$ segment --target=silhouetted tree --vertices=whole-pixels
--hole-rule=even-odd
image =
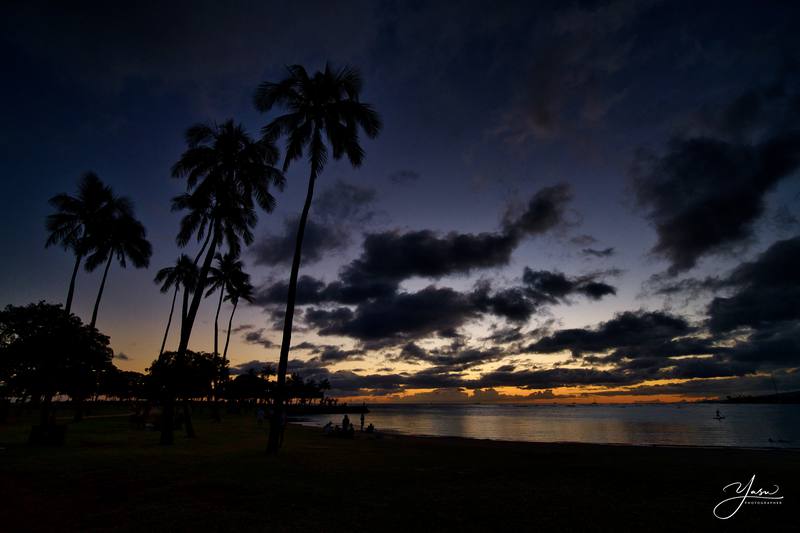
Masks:
[[[355,168],[362,164],[365,153],[359,142],[359,130],[363,130],[369,138],[376,138],[382,126],[379,116],[370,105],[359,101],[362,84],[360,73],[350,66],[335,71],[328,65],[310,77],[303,66],[295,65],[288,68],[288,77],[276,83],[266,82],[258,86],[254,99],[255,107],[263,113],[277,106],[286,108],[288,112],[272,120],[263,130],[264,139],[276,139],[283,135],[287,138],[283,170],[287,171],[291,162],[301,158],[305,149],[311,166],[306,199],[299,222],[291,270],[277,378],[278,397],[269,436],[268,452],[277,453],[283,424],[276,423],[282,418],[282,407],[291,338],[298,276],[304,233],[313,196],[315,181],[323,170],[328,158],[328,145],[335,160],[346,156]]]
[[[75,256],[75,263],[70,280],[65,309],[68,315],[71,311],[77,274],[83,259],[92,247],[92,241],[104,219],[108,218],[110,205],[113,195],[111,189],[102,183],[98,176],[92,172],[87,172],[80,181],[77,197],[62,193],[52,197],[48,202],[57,211],[46,218],[46,227],[49,233],[45,246],[48,247],[54,244],[61,244],[65,250],[71,250]]]
[[[67,315],[60,306],[41,302],[24,306],[7,306],[0,314],[0,368],[3,374],[0,380],[6,383],[9,391],[17,397],[28,398],[41,404],[41,426],[50,425],[50,407],[55,394],[68,394],[77,406],[76,415],[80,417],[80,402],[95,392],[100,374],[111,366],[113,353],[109,346],[109,339],[92,327],[83,325],[80,319],[74,315]]]
[[[249,276],[245,272],[244,277],[238,280],[238,283],[228,288],[228,298],[233,305],[229,320],[226,336],[226,340],[223,352],[223,359],[227,361],[227,354],[228,350],[233,318],[240,298],[248,302],[252,302],[253,287],[249,281]]]
[[[155,360],[147,370],[156,389],[170,391],[170,394],[183,399],[184,405],[184,421],[187,437],[191,438],[195,436],[189,409],[189,401],[194,398],[203,398],[210,397],[213,391],[213,384],[227,378],[227,367],[218,355],[201,352],[195,352],[188,350],[181,356],[175,352],[165,352]],[[172,411],[168,416],[163,416],[160,424],[172,426],[173,422]]]
[[[229,252],[235,256],[241,251],[241,241],[248,245],[253,241],[252,229],[257,221],[256,204],[268,213],[274,209],[275,200],[268,190],[271,185],[281,187],[284,183],[283,174],[273,166],[279,157],[273,142],[265,139],[254,142],[242,127],[230,120],[220,125],[212,126],[201,124],[190,127],[186,134],[187,149],[171,170],[174,177],[186,178],[188,192],[173,199],[173,210],[188,210],[182,221],[177,239],[179,246],[185,246],[195,234],[200,241],[205,231],[208,242],[196,285],[186,317],[182,322],[181,335],[176,357],[183,357],[187,350],[193,326],[205,289],[213,257],[224,240]],[[171,424],[162,424],[162,444],[172,444]],[[166,396],[164,406],[164,416],[172,416],[172,399]]]
[[[178,258],[174,266],[162,268],[157,274],[154,280],[157,283],[162,283],[161,292],[165,293],[174,285],[174,290],[172,302],[167,324],[159,355],[163,354],[168,336],[174,310],[174,307],[179,289],[183,286],[184,290],[182,313],[182,321],[185,320],[188,304],[188,296],[194,288],[198,274],[196,266],[187,255],[183,254]]]
[[[100,375],[98,393],[109,398],[116,398],[122,400],[141,399],[147,397],[146,376],[140,372],[130,371],[124,371],[112,365]]]
[[[244,266],[242,262],[230,252],[224,255],[217,253],[215,257],[216,265],[211,268],[208,283],[209,288],[206,293],[206,298],[218,290],[219,294],[218,304],[215,315],[214,328],[214,343],[213,354],[219,354],[218,347],[218,338],[219,328],[218,321],[222,303],[224,297],[229,296],[230,289],[236,286],[242,285],[249,276],[243,270]]]
[[[115,257],[122,268],[126,268],[128,260],[132,263],[135,268],[145,268],[149,266],[149,261],[152,254],[152,246],[146,238],[146,229],[135,217],[133,204],[127,197],[113,197],[110,203],[110,215],[103,222],[102,227],[98,228],[96,236],[93,240],[94,252],[87,258],[86,265],[87,271],[92,271],[101,264],[106,263],[92,315],[90,326],[95,327],[100,303],[111,264]]]

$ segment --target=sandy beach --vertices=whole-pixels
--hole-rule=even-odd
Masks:
[[[550,531],[737,530],[775,525],[778,532],[794,521],[796,483],[800,476],[800,451],[790,450],[623,446],[558,443],[542,444],[453,438],[358,434],[354,441],[325,437],[318,429],[289,425],[284,451],[276,458],[265,455],[265,430],[250,417],[227,417],[220,425],[197,417],[198,438],[191,441],[180,436],[173,448],[159,447],[155,433],[130,428],[126,417],[91,418],[70,427],[64,448],[37,448],[24,445],[27,425],[13,423],[0,428],[0,490],[9,531],[80,531],[103,530],[136,531],[288,531],[295,530],[348,531],[415,530]],[[723,499],[722,487],[736,481],[747,482],[755,473],[757,485],[779,484],[786,500],[779,506],[744,505],[734,517],[724,522],[713,517],[712,508]]]

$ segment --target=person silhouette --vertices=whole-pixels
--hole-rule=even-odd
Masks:
[[[362,412],[360,416],[360,431],[362,432],[364,431],[365,417],[364,413]]]
[[[347,414],[345,414],[342,421],[342,427],[343,431],[347,432],[350,425],[350,420]]]

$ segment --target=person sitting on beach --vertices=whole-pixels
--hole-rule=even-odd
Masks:
[[[367,427],[366,432],[369,433],[373,433],[375,430],[375,428],[373,424],[371,422]]]
[[[323,433],[327,435],[327,434],[331,434],[334,430],[333,422],[329,421],[323,427]]]

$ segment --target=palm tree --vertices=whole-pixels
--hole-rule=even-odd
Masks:
[[[66,250],[71,250],[75,255],[75,263],[70,281],[65,307],[66,314],[70,314],[73,298],[77,273],[84,257],[91,249],[91,240],[100,225],[99,221],[107,214],[109,205],[113,196],[111,189],[103,183],[94,172],[86,172],[80,181],[77,197],[62,193],[54,196],[48,201],[57,211],[46,218],[46,227],[50,233],[45,245],[47,247],[59,243]]]
[[[283,397],[285,390],[288,355],[291,339],[297,283],[303,238],[317,178],[323,170],[328,158],[328,145],[335,160],[346,156],[354,168],[362,164],[365,153],[359,142],[359,129],[370,138],[376,138],[382,126],[379,116],[370,105],[359,101],[362,84],[360,73],[355,69],[347,66],[335,72],[328,64],[323,71],[310,76],[301,65],[288,66],[288,76],[278,83],[265,82],[258,87],[254,97],[255,107],[265,113],[277,105],[286,108],[288,112],[272,120],[263,130],[265,139],[276,139],[282,135],[287,137],[283,171],[287,171],[291,162],[300,158],[306,148],[310,167],[308,189],[298,228],[290,278],[277,378],[278,396],[269,438],[268,452],[277,452],[280,439]]]
[[[229,320],[226,336],[225,346],[223,352],[223,361],[227,361],[227,355],[233,319],[235,313],[240,299],[251,303],[254,289],[249,280],[249,275],[243,272],[241,277],[237,279],[235,283],[228,288],[228,296],[226,297],[233,305]]]
[[[197,273],[197,268],[189,256],[182,254],[173,267],[166,267],[159,270],[154,280],[157,283],[163,283],[160,289],[162,293],[166,293],[173,285],[175,287],[170,311],[164,337],[160,348],[159,357],[163,354],[168,336],[178,291],[183,286],[184,292],[182,312],[182,320],[184,319],[187,310],[188,296],[193,289],[196,281]]]
[[[173,210],[185,210],[189,212],[182,219],[177,241],[183,247],[196,235],[199,242],[206,235],[207,242],[198,257],[205,253],[189,308],[182,323],[180,341],[176,357],[181,358],[185,356],[194,322],[204,293],[213,258],[222,244],[227,244],[228,252],[237,257],[241,249],[241,241],[249,245],[253,240],[252,229],[257,221],[256,204],[268,213],[274,211],[275,199],[269,191],[270,186],[284,187],[283,173],[274,167],[279,155],[274,143],[267,139],[254,141],[241,126],[229,120],[220,125],[199,124],[187,129],[186,138],[188,147],[171,171],[175,178],[186,178],[188,192],[173,199]],[[172,444],[172,424],[162,424],[162,444]],[[165,420],[170,420],[172,409],[172,397],[166,397],[164,408]]]
[[[227,296],[231,287],[240,283],[239,278],[246,276],[243,269],[244,265],[237,257],[230,253],[224,255],[217,253],[215,257],[216,262],[216,266],[212,267],[207,281],[209,287],[206,293],[206,297],[210,296],[214,291],[219,290],[219,299],[215,317],[214,345],[213,354],[218,355],[218,339],[219,327],[218,322],[223,298]]]
[[[92,271],[105,261],[105,267],[89,327],[95,327],[100,303],[111,264],[115,256],[122,269],[126,267],[129,260],[135,268],[147,268],[152,254],[152,246],[146,238],[146,231],[142,223],[135,218],[133,203],[127,197],[113,197],[109,203],[110,216],[104,220],[102,228],[98,229],[94,245],[94,252],[86,259],[86,271]]]

